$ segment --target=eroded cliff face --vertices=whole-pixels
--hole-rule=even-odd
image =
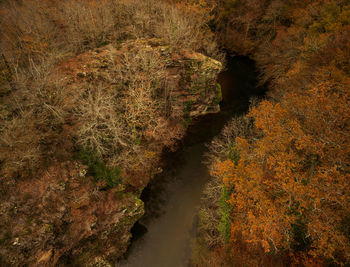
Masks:
[[[36,178],[28,181],[21,181],[14,190],[15,194],[6,202],[1,205],[2,211],[8,223],[5,227],[8,234],[8,240],[2,240],[7,243],[7,249],[1,251],[11,265],[21,265],[25,263],[32,265],[54,265],[59,261],[67,263],[84,264],[99,255],[121,255],[124,251],[130,237],[129,230],[133,224],[143,213],[143,202],[130,192],[124,192],[117,189],[113,189],[106,191],[99,191],[91,178],[86,176],[86,166],[72,161],[68,162],[53,162],[51,167],[38,173]],[[67,259],[60,259],[66,254]]]
[[[35,266],[51,266],[57,264],[72,264],[86,266],[96,264],[100,266],[113,262],[125,253],[131,237],[130,230],[133,225],[144,213],[143,204],[138,195],[153,176],[160,171],[159,164],[161,153],[164,148],[174,146],[175,142],[182,137],[188,125],[193,117],[219,111],[221,92],[216,82],[216,77],[222,68],[221,63],[198,53],[187,51],[172,51],[160,40],[154,39],[128,41],[115,47],[109,45],[84,54],[60,64],[55,75],[59,77],[66,94],[65,116],[62,123],[59,136],[54,140],[55,158],[51,159],[29,178],[6,184],[0,207],[0,247],[1,263],[16,266],[28,265]],[[93,130],[107,132],[104,140],[108,145],[99,155],[109,168],[117,166],[120,170],[120,180],[112,186],[104,181],[97,179],[96,174],[76,156],[76,151],[91,144],[91,138],[95,136]],[[104,105],[93,105],[102,99],[95,97],[103,93],[115,105],[104,110]],[[120,130],[116,136],[107,123],[113,119]],[[118,141],[117,149],[107,151]],[[91,109],[84,109],[85,105]],[[152,79],[153,75],[158,79]]]

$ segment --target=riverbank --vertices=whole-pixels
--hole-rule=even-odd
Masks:
[[[208,151],[207,146],[214,136],[219,134],[224,126],[233,116],[237,116],[247,111],[250,97],[262,96],[264,89],[257,88],[255,63],[246,57],[235,56],[227,58],[227,69],[218,75],[218,82],[221,86],[223,99],[220,105],[221,109],[219,113],[206,115],[195,119],[190,125],[184,138],[181,140],[177,151],[165,153],[163,157],[165,161],[163,168],[164,172],[151,181],[142,194],[141,198],[145,203],[146,214],[140,220],[134,235],[134,240],[125,259],[120,266],[138,267],[145,266],[175,266],[188,266],[191,255],[191,241],[196,235],[197,214],[205,184],[209,181],[209,171],[203,162]]]

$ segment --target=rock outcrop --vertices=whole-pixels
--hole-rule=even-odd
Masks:
[[[82,266],[94,265],[103,266],[103,262],[113,262],[125,253],[131,238],[130,230],[133,225],[143,214],[143,204],[138,195],[159,169],[160,154],[165,146],[172,146],[184,133],[192,118],[198,116],[219,111],[221,92],[216,82],[216,77],[222,68],[221,63],[198,53],[187,51],[172,51],[158,39],[147,40],[131,40],[115,46],[110,45],[94,50],[62,63],[57,67],[58,75],[69,94],[66,106],[68,117],[62,125],[61,136],[55,144],[55,153],[60,156],[44,165],[30,178],[7,185],[7,199],[0,204],[0,263],[11,266],[52,266],[56,264]],[[90,169],[74,156],[76,149],[74,142],[79,138],[76,133],[85,122],[78,117],[85,114],[75,112],[79,107],[80,100],[86,96],[86,87],[96,85],[107,90],[120,90],[118,101],[124,104],[114,110],[121,112],[128,112],[137,106],[137,111],[144,107],[145,112],[135,115],[138,120],[125,138],[121,132],[119,155],[115,161],[111,161],[104,154],[103,159],[111,166],[116,162],[122,170],[120,185],[112,187],[96,179]],[[155,88],[145,102],[137,103],[139,95],[132,96],[125,88],[131,88],[130,83],[140,84],[139,79],[145,84],[149,81],[148,88]],[[152,80],[147,72],[154,63],[159,64],[152,69],[159,71],[160,79]],[[133,120],[121,116],[121,124],[127,132]],[[145,64],[141,69],[134,65],[138,62]],[[152,117],[145,111],[152,108]],[[136,146],[131,150],[127,149],[132,144]],[[136,81],[132,80],[134,75],[138,75]],[[141,86],[136,93],[143,92]],[[144,54],[152,57],[141,58]],[[142,121],[150,118],[152,122]]]

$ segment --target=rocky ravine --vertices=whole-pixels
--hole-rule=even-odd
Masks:
[[[62,63],[57,68],[57,74],[61,79],[68,96],[66,117],[60,130],[60,137],[53,141],[55,149],[55,158],[44,165],[30,178],[12,182],[4,185],[5,199],[0,205],[0,263],[15,266],[47,266],[60,265],[103,266],[113,262],[125,253],[131,237],[130,230],[133,225],[144,213],[143,204],[138,195],[155,173],[159,172],[160,155],[165,146],[171,147],[184,133],[192,117],[218,112],[222,93],[216,83],[216,77],[222,68],[221,63],[198,53],[187,51],[171,51],[161,40],[149,39],[147,40],[133,40],[115,46],[111,45],[94,50]],[[88,169],[82,162],[74,157],[77,135],[82,123],[78,117],[87,115],[73,112],[86,93],[85,88],[98,83],[109,90],[117,90],[118,84],[129,85],[132,77],[117,78],[126,69],[132,70],[126,76],[137,72],[140,78],[149,75],[146,70],[153,60],[140,60],[144,64],[149,61],[141,70],[134,66],[127,66],[128,62],[135,63],[143,55],[151,55],[151,59],[157,59],[162,68],[162,86],[150,84],[158,89],[153,93],[151,102],[155,105],[153,119],[155,127],[151,128],[145,120],[137,129],[139,138],[133,153],[128,150],[128,146],[122,147],[117,161],[122,170],[122,183],[112,188],[95,181]],[[122,91],[118,99],[125,104],[123,112],[138,106],[137,97],[133,99],[127,91]],[[122,120],[127,130],[130,120]],[[133,155],[148,155],[147,159],[139,158]]]

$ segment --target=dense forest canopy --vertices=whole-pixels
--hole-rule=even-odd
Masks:
[[[1,200],[9,199],[19,181],[30,179],[54,162],[77,160],[88,166],[98,178],[96,188],[107,190],[119,186],[127,173],[133,186],[143,187],[148,181],[130,173],[149,171],[153,176],[155,159],[162,153],[154,140],[169,140],[169,144],[183,135],[188,122],[184,121],[181,127],[167,122],[169,118],[177,120],[187,111],[177,114],[169,112],[168,97],[160,94],[167,88],[163,80],[167,60],[160,59],[158,51],[126,48],[121,45],[129,40],[156,39],[172,53],[187,49],[219,60],[223,58],[218,45],[234,53],[248,56],[255,60],[260,75],[259,82],[268,88],[266,98],[254,102],[246,116],[233,119],[211,144],[208,160],[213,180],[205,191],[206,205],[200,212],[200,225],[193,265],[200,266],[342,266],[350,263],[350,6],[349,0],[210,0],[167,1],[107,0],[22,0],[14,1],[0,1],[0,176]],[[107,64],[115,64],[110,53],[101,56],[98,68],[107,70],[107,74],[91,81],[86,77],[79,90],[57,74],[64,68],[77,62],[68,60],[80,55],[79,62],[108,44],[118,56],[119,65],[109,69]],[[0,245],[7,245],[12,236],[1,227]],[[0,220],[1,226],[10,225],[10,220]]]
[[[250,55],[254,58],[261,73],[261,83],[267,83],[269,88],[268,97],[251,108],[245,118],[235,119],[226,128],[222,136],[212,142],[210,158],[213,175],[223,182],[221,212],[221,235],[230,251],[231,262],[248,262],[253,265],[287,264],[304,265],[344,264],[349,263],[350,251],[349,233],[350,215],[350,135],[349,123],[350,115],[350,5],[348,1],[238,1],[217,1],[217,31],[222,42],[236,52]],[[246,251],[239,256],[236,251],[241,251]]]

